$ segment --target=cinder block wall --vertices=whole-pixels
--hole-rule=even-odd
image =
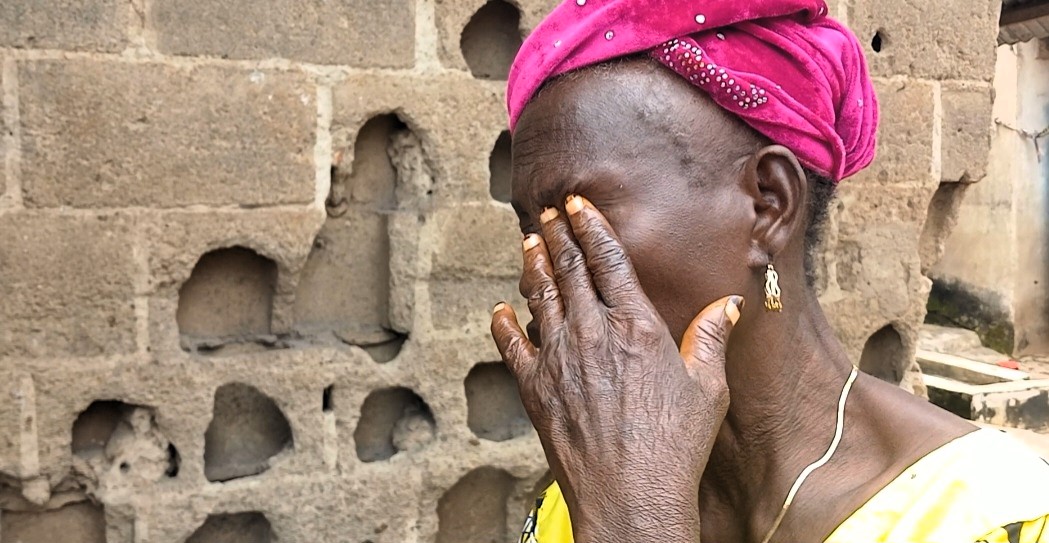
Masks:
[[[0,542],[471,542],[511,540],[544,467],[543,455],[487,334],[490,303],[516,297],[520,239],[508,200],[509,149],[503,105],[505,72],[520,40],[555,2],[474,0],[266,0],[221,2],[208,0],[8,0],[0,4],[0,361]],[[930,284],[928,279],[967,183],[985,175],[998,1],[855,0],[831,6],[869,48],[884,113],[879,161],[867,172],[843,185],[832,215],[819,270],[821,297],[849,351],[864,368],[905,385]]]

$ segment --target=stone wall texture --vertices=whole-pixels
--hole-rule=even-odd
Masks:
[[[0,10],[0,543],[477,542],[512,541],[545,467],[544,455],[487,333],[490,303],[508,298],[525,314],[517,289],[519,233],[507,199],[509,152],[503,105],[507,62],[555,0],[227,0],[4,0]],[[821,298],[847,350],[865,370],[915,389],[913,354],[930,287],[927,273],[939,257],[967,185],[986,172],[998,1],[841,0],[830,7],[867,45],[883,111],[879,158],[869,170],[840,186],[816,269]]]

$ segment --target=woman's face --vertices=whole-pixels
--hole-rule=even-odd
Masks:
[[[513,206],[519,215],[522,233],[538,232],[540,212],[547,207],[556,207],[563,212],[566,195],[579,194],[589,199],[607,218],[625,246],[644,289],[677,341],[696,314],[706,305],[728,294],[746,294],[755,273],[746,265],[755,215],[753,200],[745,194],[738,179],[741,166],[757,146],[746,143],[753,137],[675,75],[641,61],[616,66],[613,73],[586,72],[545,89],[526,109],[517,126],[513,141]],[[535,340],[534,323],[528,327]]]

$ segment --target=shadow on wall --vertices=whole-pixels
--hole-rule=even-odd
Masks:
[[[1014,347],[1014,329],[1012,319],[1005,303],[998,294],[984,291],[949,280],[935,279],[928,299],[926,323],[972,330],[978,334],[983,345],[1001,353],[1012,354]]]

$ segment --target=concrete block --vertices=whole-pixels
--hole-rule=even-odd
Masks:
[[[862,238],[865,233],[883,227],[891,229],[907,239],[897,239],[896,252],[917,246],[921,228],[925,221],[935,185],[931,186],[915,183],[872,186],[846,181],[838,188],[838,200],[842,208],[840,231],[844,237]]]
[[[116,207],[129,206],[173,207],[197,204],[254,206],[311,202],[315,191],[314,136],[316,121],[315,89],[303,74],[210,67],[180,68],[166,65],[80,60],[22,62],[19,67],[23,152],[22,167],[26,206]]]
[[[949,182],[940,182],[930,202],[920,241],[920,257],[922,265],[922,273],[928,275],[935,267],[944,255],[946,242],[953,231],[958,220],[961,207],[966,193],[971,185],[965,183]]]
[[[521,236],[514,211],[507,206],[498,204],[487,204],[480,206],[462,206],[437,210],[433,219],[438,233],[436,245],[433,250],[433,265],[432,270],[434,277],[467,279],[479,277],[492,277],[513,280],[519,278],[522,264],[521,249]],[[485,235],[477,236],[482,231]]]
[[[990,85],[978,84],[944,83],[941,96],[943,116],[942,139],[942,181],[976,182],[986,176],[993,129],[992,116],[992,89]]]
[[[875,83],[881,114],[878,137],[877,155],[873,163],[866,169],[844,183],[850,186],[859,183],[891,183],[926,182],[930,180],[933,170],[934,104],[934,88],[931,82],[898,79],[892,80],[877,79]]]
[[[509,2],[498,0],[478,0],[458,1],[438,0],[435,7],[439,41],[438,52],[442,64],[448,68],[469,70],[468,62],[464,59],[463,42],[464,32],[472,18],[483,36],[473,41],[468,31],[466,43],[467,54],[475,53],[479,56],[488,56],[491,61],[508,64],[512,59],[502,61],[516,38],[517,42],[514,51],[519,45],[520,38],[527,35],[558,4],[559,0],[533,0]],[[474,46],[488,47],[489,51],[471,51]],[[517,27],[516,36],[507,32],[513,26]],[[491,9],[498,4],[500,9]],[[487,5],[487,10],[481,11]],[[474,19],[480,11],[480,16]]]
[[[518,7],[502,0],[474,0],[467,2],[439,2],[436,6],[436,12],[439,40],[439,58],[446,67],[467,70],[480,79],[505,80],[509,67],[522,41],[521,13]]]
[[[71,504],[52,511],[42,512],[0,511],[0,530],[6,541],[15,541],[23,543],[48,543],[58,541],[73,543],[106,543],[106,525],[103,505],[86,502]]]
[[[324,219],[321,212],[304,208],[295,210],[261,210],[214,212],[210,213],[170,212],[156,215],[144,226],[151,243],[150,259],[151,288],[161,290],[180,284],[187,279],[200,256],[217,248],[240,246],[247,247],[277,262],[279,272],[293,272],[300,269],[310,249],[312,240]]]
[[[95,0],[88,2],[69,2],[61,0],[5,0],[0,7],[0,47],[77,50],[114,53],[122,51],[127,45],[127,30],[133,10],[128,2],[120,0]]]
[[[277,268],[274,262],[249,249],[236,247],[208,252],[199,259],[190,278],[180,287],[177,317],[180,335],[188,343],[195,341],[209,341],[249,340],[254,337],[270,334],[274,293],[276,288]]]
[[[283,333],[291,328],[295,289],[314,239],[324,220],[324,211],[305,208],[284,208],[202,213],[175,211],[157,214],[145,220],[143,227],[145,239],[150,239],[148,291],[153,297],[150,302],[150,333],[154,350],[178,349],[179,337],[176,322],[178,290],[187,280],[202,256],[217,249],[240,247],[251,250],[276,264],[277,276],[272,298],[271,329],[272,333]]]
[[[187,488],[202,481],[203,438],[212,407],[208,377],[213,373],[201,365],[180,367],[174,360],[168,360],[166,365],[155,364],[145,369],[129,363],[126,359],[116,363],[108,362],[42,369],[35,372],[41,470],[56,485],[74,465],[98,482],[97,495],[108,503],[127,501],[127,492],[174,487]],[[118,427],[129,420],[136,421],[134,436],[118,431]],[[111,460],[123,455],[132,469],[122,470]],[[177,468],[178,478],[166,473],[171,466]],[[98,455],[100,446],[110,455]],[[114,378],[114,372],[119,372],[119,379]]]
[[[119,215],[77,216],[36,213],[8,213],[0,217],[0,284],[0,356],[40,357],[62,355],[90,356],[133,352],[135,348],[134,277],[136,270],[133,259],[132,233],[135,225],[128,217]]]
[[[0,53],[0,207],[7,206],[12,198],[11,190],[8,185],[11,180],[8,179],[7,169],[8,153],[12,152],[13,134],[14,128],[8,120],[8,116],[14,113],[6,103],[5,97],[10,86],[13,90],[14,82],[7,82],[4,66],[6,61],[4,56]]]
[[[520,295],[517,279],[476,279],[472,281],[444,280],[433,280],[429,285],[433,328],[438,331],[470,337],[477,336],[490,336],[491,308],[502,300],[512,304],[523,327],[531,320],[526,303]]]
[[[886,77],[896,75],[907,75],[935,79],[959,79],[989,81],[994,77],[1000,0],[952,0],[940,2],[912,2],[900,0],[849,2],[848,19],[850,28],[856,33],[868,58],[872,75]]]
[[[12,369],[5,368],[0,374],[0,475],[17,476],[21,474],[22,455],[21,448],[23,439],[22,420],[23,407],[25,400],[22,380],[19,374]]]
[[[507,120],[504,102],[504,84],[494,81],[478,81],[468,76],[451,74],[436,76],[390,75],[369,74],[351,77],[333,87],[332,137],[335,153],[345,165],[353,162],[353,149],[358,133],[368,120],[379,115],[395,112],[420,141],[435,182],[432,198],[434,205],[438,207],[470,201],[487,201],[491,200],[488,165],[490,154],[500,134],[506,127]]]
[[[443,495],[438,503],[439,529],[435,543],[453,543],[461,541],[506,541],[516,535],[514,531],[508,530],[508,513],[506,504],[514,484],[513,478],[505,471],[487,467],[483,467],[472,471],[462,478]]]
[[[237,2],[216,2],[205,0],[171,0],[155,4],[152,10],[159,48],[163,53],[179,55],[205,55],[237,59],[285,58],[320,64],[350,65],[358,67],[409,68],[414,64],[415,47],[415,4],[413,0],[387,0],[380,2],[365,0],[343,0],[336,2],[320,0],[272,0]]]
[[[939,406],[964,418],[986,424],[1039,431],[1044,432],[1049,425],[1049,380],[1010,380],[1002,379],[989,384],[974,384],[964,381],[941,376],[928,374],[923,377],[930,393],[930,399]]]

